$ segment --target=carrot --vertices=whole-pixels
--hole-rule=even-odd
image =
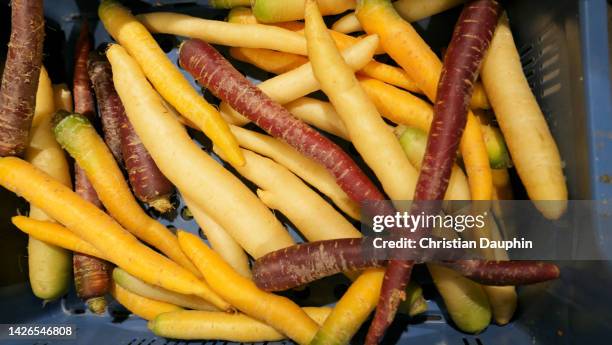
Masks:
[[[131,186],[135,196],[141,201],[148,204],[162,214],[174,208],[168,197],[174,192],[174,187],[171,183],[161,172],[135,132],[133,127],[127,118],[121,101],[113,85],[112,74],[112,69],[106,58],[98,54],[93,54],[89,56],[88,71],[98,98],[98,106],[104,130],[104,139],[119,164],[125,164]]]
[[[244,277],[251,278],[249,260],[243,249],[227,232],[223,227],[207,214],[196,204],[185,195],[184,200],[197,223],[200,227],[214,250],[221,255],[224,260],[235,270]]]
[[[98,15],[107,31],[121,44],[125,47],[139,64],[147,77],[162,96],[185,117],[200,127],[208,137],[226,153],[229,160],[239,165],[243,163],[243,158],[239,155],[238,146],[227,125],[213,106],[207,103],[204,99],[190,84],[157,44],[145,27],[124,7],[114,0],[103,0],[99,6]]]
[[[264,48],[302,55],[306,55],[306,43],[302,35],[281,27],[258,24],[251,24],[233,23],[199,18],[177,13],[165,12],[154,12],[136,16],[138,20],[149,30],[154,33],[164,33],[203,40],[215,44],[237,47],[256,48]]]
[[[212,47],[203,41],[189,40],[182,44],[179,56],[179,60],[182,66],[193,75],[214,94],[226,101],[270,134],[283,140],[314,160],[324,165],[336,178],[338,183],[351,199],[358,202],[369,199],[384,200],[382,195],[349,156],[335,144],[310,127],[294,117],[285,109],[265,95],[260,89],[255,87],[244,77]],[[223,70],[222,75],[214,71]],[[231,77],[232,83],[225,82]]]
[[[95,101],[87,70],[87,65],[88,57],[92,48],[93,44],[91,40],[87,21],[83,20],[76,44],[75,51],[74,69],[73,78],[73,83],[74,111],[83,115],[92,120],[95,116]]]
[[[231,47],[229,51],[232,57],[237,60],[249,63],[263,70],[276,74],[281,74],[292,70],[308,62],[307,58],[303,56],[294,54],[258,48],[253,48]]]
[[[466,126],[471,96],[480,66],[492,37],[493,30],[500,12],[499,4],[494,0],[478,0],[465,6],[457,23],[445,59],[438,83],[432,123],[414,197],[415,200],[442,200],[447,189],[451,172],[463,131]],[[369,344],[376,344],[380,342],[396,311],[398,303],[395,297],[405,289],[406,280],[410,275],[410,265],[400,260],[391,260],[388,265],[375,318],[370,327],[366,341]],[[419,210],[420,206],[417,203],[413,210]],[[476,199],[480,195],[471,195]],[[423,88],[427,94],[427,88]]]
[[[393,3],[394,8],[403,19],[409,22],[414,22],[434,15],[447,10],[465,2],[465,0],[398,0]],[[345,33],[351,33],[359,31],[363,31],[361,25],[354,12],[351,12],[346,15],[335,22],[332,27],[333,30]]]
[[[319,84],[313,73],[309,62],[293,70],[265,81],[256,86],[274,101],[281,104],[287,103],[320,89]],[[352,70],[357,70],[361,68],[369,62],[378,43],[378,39],[374,36],[370,36],[361,40],[356,44],[342,51],[342,55]],[[225,116],[233,118],[243,118],[240,113],[234,110],[227,110],[228,107],[226,103],[222,102],[220,108],[222,113],[226,112]],[[238,123],[243,124],[249,122],[245,120]]]
[[[99,250],[88,242],[83,240],[63,226],[54,222],[37,220],[34,218],[30,218],[23,216],[16,216],[12,218],[12,223],[23,232],[38,240],[67,250],[92,256],[102,259],[107,259]]]
[[[23,155],[27,147],[30,128],[35,110],[36,94],[42,62],[44,31],[43,0],[16,0],[11,3],[11,33],[6,60],[2,77],[0,92],[0,156]]]
[[[247,163],[242,167],[234,167],[240,174],[254,183],[260,188],[257,192],[260,199],[269,207],[280,211],[293,223],[304,237],[309,241],[338,238],[352,238],[361,237],[361,233],[329,204],[287,169],[271,160],[258,155],[245,149],[243,153]]]
[[[437,87],[442,69],[442,63],[435,54],[409,23],[403,20],[395,11],[389,0],[364,0],[359,2],[356,13],[367,33],[375,33],[380,36],[382,45],[388,53],[408,74],[431,101],[436,101]],[[468,119],[460,145],[470,184],[472,198],[476,200],[490,200],[492,187],[490,169],[487,159],[487,153],[478,124],[472,113],[468,111]]]
[[[249,6],[251,5],[250,0],[212,0],[207,3],[214,8],[226,9],[227,8],[232,8],[240,6]]]
[[[307,97],[303,97],[289,103],[284,104],[284,107],[291,113],[310,125],[346,140],[349,140],[349,136],[347,132],[346,127],[338,115],[335,109],[330,103],[313,98]]]
[[[559,151],[540,108],[524,76],[519,57],[506,16],[503,16],[500,20],[494,35],[490,52],[483,63],[482,78],[498,121],[519,176],[531,200],[556,200],[533,203],[544,216],[551,219],[557,219],[565,212],[567,205],[567,190]]]
[[[114,282],[126,290],[140,296],[162,302],[169,303],[174,305],[191,309],[209,311],[217,311],[219,310],[203,299],[192,295],[186,295],[173,292],[147,283],[131,275],[127,272],[120,268],[115,268],[112,273],[112,277]]]
[[[317,331],[318,325],[295,304],[289,299],[259,290],[251,280],[243,277],[233,270],[220,256],[210,249],[195,235],[181,231],[178,234],[180,246],[201,271],[206,279],[216,291],[238,309],[247,315],[272,326],[299,344],[308,344]]]
[[[84,170],[95,188],[109,213],[121,224],[139,238],[161,250],[166,255],[196,275],[197,270],[185,255],[179,250],[176,236],[160,223],[150,217],[142,210],[129,190],[122,173],[109,150],[87,119],[80,115],[59,111],[54,117],[54,132],[57,140]]]
[[[151,320],[161,314],[176,311],[183,310],[183,308],[172,304],[151,299],[133,293],[126,289],[125,289],[115,282],[111,286],[110,292],[116,300],[134,314],[146,320]]]
[[[260,22],[265,23],[272,23],[303,19],[304,17],[304,0],[288,0],[280,2],[273,0],[254,0],[252,5],[253,13]],[[320,0],[319,5],[321,8],[321,12],[325,15],[338,14],[350,9],[355,9],[355,0]]]
[[[242,147],[272,159],[289,170],[328,197],[342,210],[348,215],[354,219],[360,219],[360,205],[351,200],[343,190],[339,186],[333,176],[322,165],[303,155],[289,145],[275,138],[242,128],[233,126],[231,129]]]
[[[36,98],[36,105],[34,113],[35,118],[39,119],[38,124],[31,129],[29,144],[25,152],[25,159],[40,169],[45,171],[65,185],[70,186],[71,182],[68,164],[61,148],[54,139],[51,129],[50,120],[55,108],[53,90],[48,74],[43,66],[41,70]],[[28,268],[30,285],[35,296],[44,300],[54,300],[67,292],[71,282],[71,253],[65,250],[33,236],[28,237]],[[31,205],[29,215],[35,219],[52,221],[52,219],[41,210]]]
[[[404,155],[401,146],[359,84],[354,75],[342,60],[333,41],[327,31],[316,7],[307,0],[306,15],[306,34],[313,71],[322,88],[336,109],[346,127],[352,142],[360,154],[379,179],[385,191],[392,200],[408,200],[412,198],[417,172]],[[355,113],[360,113],[359,120],[354,117]]]
[[[90,203],[81,198],[67,187],[23,160],[11,157],[0,158],[0,185],[21,196],[67,227],[77,235],[94,246],[111,261],[142,280],[153,284],[157,284],[167,289],[181,293],[199,295],[205,293],[207,287],[192,274],[175,263],[142,244],[105,213]],[[104,236],[100,236],[100,229],[104,229]]]
[[[107,56],[113,68],[113,76],[115,87],[126,109],[126,113],[136,132],[164,175],[185,195],[216,221],[252,256],[257,258],[271,251],[289,246],[295,243],[284,227],[244,184],[205,153],[193,141],[177,118],[162,102],[161,98],[147,81],[146,77],[136,63],[120,45],[111,45],[107,52]],[[173,139],[166,141],[159,140],[160,136]],[[181,160],[176,157],[177,151],[181,153]]]
[[[256,260],[252,268],[253,280],[258,287],[266,291],[280,291],[290,289],[337,273],[382,267],[386,262],[380,258],[385,254],[376,252],[372,243],[373,238],[369,237],[360,238],[328,240],[303,243],[270,253]],[[462,275],[478,283],[495,286],[533,284],[558,278],[559,270],[556,265],[542,262],[526,261],[494,261],[461,260],[457,261],[445,261],[440,264],[457,271]]]
[[[288,338],[271,327],[240,313],[233,314],[196,311],[180,311],[161,314],[153,320],[149,322],[148,326],[156,335],[169,338],[190,340],[203,339],[214,339],[235,342],[259,342],[278,341]],[[321,325],[331,311],[329,307],[304,307],[303,311],[316,322]]]
[[[61,109],[68,111],[73,111],[73,106],[72,95],[66,84],[54,84],[53,87],[54,98],[55,110]]]

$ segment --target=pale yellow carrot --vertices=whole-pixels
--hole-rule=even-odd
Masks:
[[[535,97],[532,92],[523,73],[519,56],[512,35],[507,18],[504,14],[500,20],[482,67],[482,79],[499,124],[506,141],[516,169],[527,191],[529,198],[535,201],[535,205],[546,218],[555,219],[561,216],[566,210],[568,194],[561,158],[557,146]]]
[[[178,13],[164,12],[154,12],[136,16],[138,20],[150,31],[156,33],[162,33],[200,39],[210,43],[236,47],[255,48],[263,48],[297,54],[306,55],[306,42],[302,36],[290,30],[273,26],[260,24],[230,23],[221,21],[204,19]]]
[[[259,342],[278,341],[288,338],[273,328],[244,314],[239,313],[231,314],[215,312],[189,311],[178,311],[161,314],[147,325],[156,335],[169,338],[190,340],[205,339],[212,339],[236,342]],[[329,307],[304,307],[304,312],[319,324],[323,323],[331,311]]]
[[[163,302],[190,309],[208,311],[220,311],[203,299],[196,296],[181,294],[167,290],[157,286],[149,284],[131,275],[127,272],[120,268],[114,268],[112,276],[115,283],[129,291],[140,296],[158,301]]]
[[[265,292],[257,288],[253,281],[243,277],[232,269],[223,259],[195,235],[180,231],[178,234],[180,246],[201,271],[205,278],[218,293],[225,298],[240,311],[253,318],[271,326],[299,344],[308,344],[316,333],[319,326],[296,304],[287,298]]]
[[[99,251],[96,247],[85,241],[63,226],[54,222],[38,220],[22,216],[14,216],[11,220],[16,227],[23,232],[40,241],[71,251],[85,254],[107,260],[104,254]]]
[[[183,310],[181,307],[168,303],[155,300],[140,296],[125,289],[115,282],[111,284],[110,292],[115,299],[121,304],[134,314],[146,320],[151,320],[160,314]]]
[[[241,167],[234,167],[240,174],[254,183],[260,188],[257,193],[261,200],[269,207],[280,211],[291,221],[308,241],[315,241],[339,238],[354,238],[361,237],[361,233],[328,203],[290,171],[272,160],[247,150],[243,150],[243,155],[247,163]]]
[[[185,195],[216,221],[252,256],[257,258],[271,251],[289,246],[294,243],[291,237],[283,226],[256,196],[239,180],[198,147],[192,140],[173,112],[163,105],[160,97],[150,85],[138,65],[120,45],[112,45],[106,52],[112,67],[115,87],[126,109],[126,113],[136,132],[164,175]],[[173,140],[158,140],[161,137]],[[181,159],[176,159],[179,152]]]
[[[251,274],[248,257],[241,246],[226,231],[223,227],[185,195],[184,199],[189,209],[197,223],[200,227],[214,250],[238,273],[245,277],[250,278]]]
[[[297,117],[302,119],[306,123],[344,139],[349,140],[348,134],[346,128],[337,113],[335,109],[330,103],[313,98],[307,97],[302,97],[292,102],[285,104],[284,107]]]
[[[69,112],[73,111],[73,99],[72,94],[68,88],[66,84],[54,84],[53,87],[54,97],[54,101],[56,109],[61,109]]]
[[[202,294],[209,288],[200,281],[191,273],[177,264],[152,250],[140,242],[105,213],[92,204],[82,199],[68,187],[23,160],[13,157],[0,158],[0,185],[23,197],[27,200],[64,225],[81,238],[90,243],[106,256],[109,260],[145,281],[156,284],[173,291],[189,294]]]
[[[432,102],[436,99],[437,86],[442,69],[442,63],[436,55],[411,25],[400,17],[394,9],[389,0],[363,0],[358,3],[356,13],[366,32],[380,35],[382,45],[387,52],[407,73],[410,78],[416,82],[419,87]],[[470,110],[467,122],[460,144],[460,148],[470,183],[471,195],[474,200],[490,200],[492,191],[492,177],[486,149],[478,122]]]
[[[71,186],[69,167],[63,151],[52,135],[50,119],[55,109],[54,93],[51,81],[43,65],[40,73],[34,113],[33,125],[30,131],[30,139],[24,158],[38,168],[48,173],[66,186]],[[30,285],[35,296],[45,300],[53,300],[66,293],[71,283],[72,261],[72,256],[70,252],[62,248],[41,240],[36,237],[28,236],[28,270]],[[39,220],[52,220],[47,214],[32,204],[30,210],[30,217]]]
[[[126,48],[132,56],[139,64],[147,77],[161,95],[184,116],[200,127],[208,137],[228,155],[228,159],[238,165],[243,164],[243,159],[239,154],[238,145],[217,110],[204,99],[192,86],[169,58],[165,54],[148,31],[128,10],[115,0],[103,0],[99,6],[98,13],[100,19],[111,36]]]
[[[304,0],[285,0],[281,1],[275,0],[253,0],[252,3],[253,12],[259,21],[265,23],[272,23],[303,19],[304,17]],[[338,14],[347,10],[355,8],[355,0],[319,0],[319,4],[321,11],[324,15]]]
[[[233,126],[231,129],[242,147],[272,159],[281,165],[288,169],[332,200],[338,207],[354,219],[360,219],[360,206],[349,198],[337,183],[335,179],[324,166],[305,156],[300,153],[293,147],[273,137],[238,127]]]
[[[317,8],[316,4],[309,6],[310,1],[306,1],[307,7],[313,9],[306,12],[306,27],[305,31],[308,43],[309,53],[313,72],[327,96],[336,109],[347,129],[352,142],[365,161],[381,182],[386,193],[394,200],[409,200],[413,198],[417,175],[417,171],[409,162],[397,140],[361,87],[353,72],[346,64],[339,53],[335,44],[328,32]]]

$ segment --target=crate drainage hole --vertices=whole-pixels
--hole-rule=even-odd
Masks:
[[[463,344],[464,345],[474,345],[466,338],[462,338]],[[475,344],[478,345],[484,345],[482,341],[478,338],[475,338]]]

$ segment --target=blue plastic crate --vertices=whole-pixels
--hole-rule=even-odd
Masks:
[[[612,111],[608,52],[607,3],[603,0],[516,0],[505,2],[528,80],[547,118],[564,160],[571,199],[609,200],[612,196]],[[477,336],[462,333],[452,326],[438,306],[438,296],[429,296],[429,312],[410,321],[400,316],[384,342],[391,344],[463,344],[468,345],[503,344],[610,344],[608,337],[612,332],[612,298],[608,292],[612,286],[612,265],[606,261],[596,262],[560,262],[563,277],[556,281],[520,289],[520,306],[514,321],[503,328],[493,325]],[[0,344],[115,344],[120,345],[217,344],[213,341],[194,342],[174,341],[154,337],[147,329],[145,321],[127,314],[120,306],[112,304],[106,317],[91,315],[72,292],[62,300],[45,305],[33,296],[27,283],[25,237],[10,225],[10,218],[18,210],[27,210],[25,203],[7,191],[0,190],[0,275],[0,323],[76,324],[78,339],[73,341],[0,340]],[[54,82],[71,80],[72,50],[81,18],[86,17],[93,28],[96,45],[111,40],[96,18],[97,1],[75,0],[46,0],[45,7],[49,37],[59,41],[49,48],[53,56],[64,56],[66,60],[46,62],[64,66],[63,72],[49,67]],[[206,8],[206,1],[173,0],[125,1],[135,12],[166,9],[209,18],[222,18],[226,12]],[[447,44],[458,12],[453,10],[418,23],[417,28],[436,49]],[[338,279],[328,279],[298,297],[303,303],[320,304],[330,300],[343,291]],[[179,212],[173,217],[160,219],[166,224],[198,232],[198,228],[194,221],[181,217],[182,204],[179,197]],[[0,41],[4,45],[9,27],[7,1],[0,0]],[[595,237],[610,236],[609,231],[595,224],[590,235]],[[169,55],[174,62],[176,57],[173,41],[168,41]],[[250,78],[259,79],[267,74],[250,69]],[[364,336],[360,333],[353,342],[360,343]],[[612,248],[602,248],[611,254]]]

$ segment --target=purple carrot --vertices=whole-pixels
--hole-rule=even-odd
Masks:
[[[42,61],[44,29],[43,4],[42,0],[13,0],[11,7],[11,32],[7,55],[0,91],[0,156],[22,156],[28,144],[30,128],[34,113],[38,83]]]
[[[88,67],[89,75],[94,87],[98,102],[98,106],[103,127],[105,141],[118,162],[124,164],[128,173],[130,184],[135,195],[139,200],[150,205],[163,214],[173,208],[169,198],[174,191],[174,185],[163,175],[142,143],[126,115],[123,105],[113,85],[111,65],[103,55],[92,53],[89,58]]]
[[[415,191],[414,200],[442,200],[447,189],[452,167],[467,120],[468,109],[476,79],[483,59],[493,35],[501,10],[496,0],[476,0],[465,5],[455,27],[451,41],[445,56],[444,63],[438,86],[433,118],[427,145]],[[366,337],[366,344],[374,345],[380,342],[386,330],[391,323],[401,301],[395,296],[402,296],[409,279],[412,265],[404,260],[391,260],[387,266],[379,300],[374,318]],[[421,211],[418,202],[415,203],[417,212]]]

